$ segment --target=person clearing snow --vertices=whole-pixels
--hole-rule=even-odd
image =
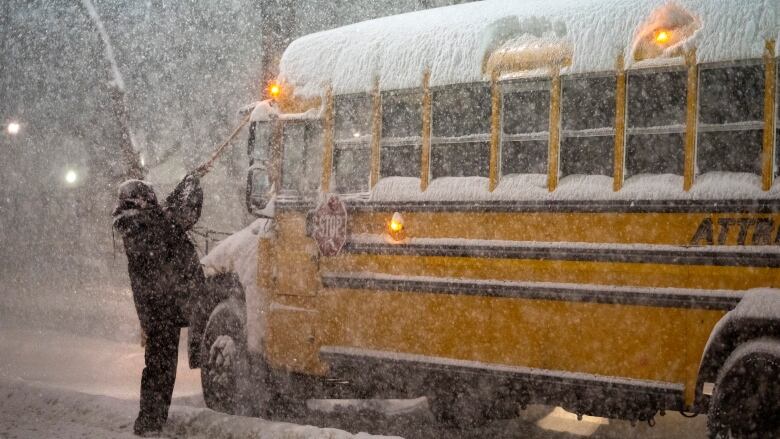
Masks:
[[[113,223],[116,230],[121,234],[128,260],[128,268],[136,311],[147,340],[145,347],[145,365],[141,379],[140,410],[134,425],[134,433],[143,436],[159,433],[167,419],[176,373],[180,329],[188,325],[192,313],[197,313],[199,308],[193,305],[200,298],[205,279],[195,247],[186,233],[200,218],[203,194],[197,174],[188,174],[177,186],[161,206],[150,183],[140,180],[129,180],[120,185],[117,206],[113,213]]]

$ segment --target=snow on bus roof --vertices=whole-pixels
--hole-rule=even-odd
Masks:
[[[698,22],[691,36],[674,44],[681,49],[696,48],[699,62],[710,62],[762,57],[767,39],[777,39],[780,34],[780,4],[775,0],[643,0],[490,0],[432,9],[371,20],[305,36],[292,42],[281,59],[279,79],[293,86],[297,96],[320,96],[329,83],[337,94],[369,91],[377,78],[383,90],[420,87],[425,68],[431,71],[431,86],[488,80],[484,71],[485,59],[502,44],[531,39],[532,43],[569,44],[572,50],[571,65],[564,71],[570,73],[613,70],[620,52],[624,50],[627,67],[634,63],[630,52],[635,39],[664,8],[690,15]]]

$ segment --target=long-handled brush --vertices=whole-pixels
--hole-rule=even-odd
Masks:
[[[210,158],[196,168],[196,169],[190,173],[196,175],[199,177],[203,177],[209,172],[216,161],[228,148],[228,147],[237,136],[241,130],[250,120],[251,114],[247,114],[226,140],[215,149]]]

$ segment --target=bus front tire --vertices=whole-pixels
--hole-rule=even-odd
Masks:
[[[708,416],[708,425],[711,439],[780,437],[780,339],[763,338],[745,343],[736,349],[725,362],[718,375],[710,404]]]
[[[251,415],[251,405],[248,398],[249,380],[249,365],[246,344],[244,307],[235,299],[229,299],[220,303],[211,314],[204,332],[201,353],[201,380],[204,399],[208,407],[214,410],[230,414]]]

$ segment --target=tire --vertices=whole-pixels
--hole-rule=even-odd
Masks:
[[[213,410],[230,414],[245,415],[251,414],[251,405],[248,400],[249,376],[249,367],[246,343],[244,306],[235,299],[228,299],[218,304],[209,318],[202,340],[201,355],[201,380],[205,404]]]
[[[737,348],[728,358],[718,374],[708,414],[708,425],[712,439],[740,438],[759,438],[780,437],[780,339],[763,338],[745,343]]]

